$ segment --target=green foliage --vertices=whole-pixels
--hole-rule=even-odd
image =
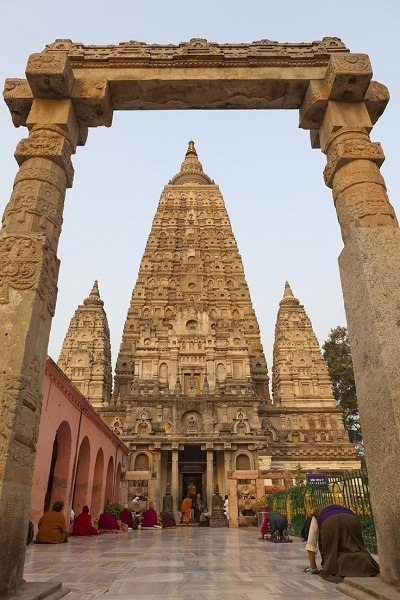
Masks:
[[[363,454],[362,438],[357,401],[357,397],[351,352],[347,328],[338,326],[331,330],[328,338],[322,347],[325,360],[327,363],[329,374],[332,381],[333,394],[337,403],[342,407],[344,425],[348,432],[350,440],[356,445],[359,454]]]
[[[117,502],[108,502],[105,508],[105,510],[112,514],[116,519],[119,519],[119,515],[122,510],[123,510],[124,506],[120,502],[116,501]]]

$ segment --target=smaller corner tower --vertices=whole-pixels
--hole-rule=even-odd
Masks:
[[[271,442],[272,463],[277,468],[294,472],[300,463],[304,470],[334,472],[360,468],[360,463],[355,456],[355,450],[344,427],[342,411],[334,400],[329,373],[310,320],[299,300],[295,298],[288,282],[286,282],[283,298],[279,304],[275,333],[273,356],[273,375],[272,380],[273,404],[265,421],[270,426],[264,428]]]
[[[97,281],[95,281],[89,297],[84,300],[83,305],[79,305],[70,323],[62,348],[58,362],[59,366],[75,386],[89,401],[93,407],[97,408],[109,403],[111,395],[112,380],[110,334],[107,318],[104,308],[104,303],[100,296]]]

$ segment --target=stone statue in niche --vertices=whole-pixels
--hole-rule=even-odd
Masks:
[[[190,415],[188,419],[188,424],[189,428],[193,429],[196,428],[197,424],[197,423],[196,419],[194,415]]]

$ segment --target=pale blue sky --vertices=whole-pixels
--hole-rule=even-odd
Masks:
[[[204,169],[221,188],[243,260],[252,299],[259,320],[266,357],[271,372],[273,338],[276,315],[286,278],[308,313],[321,344],[332,328],[345,322],[337,260],[342,244],[330,190],[324,186],[322,175],[326,157],[318,150],[311,150],[308,132],[298,129],[298,111],[188,111],[151,112],[114,112],[113,127],[92,129],[85,147],[79,148],[73,160],[76,172],[73,188],[67,192],[63,229],[59,249],[61,264],[58,301],[48,353],[57,360],[65,332],[76,307],[88,294],[97,277],[111,328],[113,363],[116,358],[130,297],[157,203],[164,185],[179,170],[189,139],[193,137]],[[115,44],[133,39],[150,43],[178,43],[197,36],[216,42],[247,42],[267,38],[279,41],[307,42],[329,36],[340,37],[351,51],[369,53],[374,71],[374,79],[388,85],[392,101],[371,134],[374,141],[381,141],[387,157],[382,169],[393,206],[399,214],[400,41],[400,3],[396,0],[337,0],[333,1],[205,0],[191,2],[179,0],[115,1],[0,0],[0,77],[23,77],[28,55],[41,50],[56,38],[67,38],[86,44]],[[13,154],[17,142],[25,135],[25,129],[14,129],[4,102],[0,104],[0,211],[8,201],[17,167]]]

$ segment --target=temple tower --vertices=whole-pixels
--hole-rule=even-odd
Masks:
[[[65,337],[60,355],[58,365],[68,377],[74,385],[90,402],[95,408],[99,408],[105,403],[109,402],[111,395],[112,379],[110,333],[106,314],[104,310],[104,303],[100,297],[97,280],[95,281],[89,297],[85,299],[83,305],[79,305],[71,321]]]
[[[263,427],[270,442],[270,450],[273,463],[285,470],[294,470],[299,463],[306,470],[322,470],[327,471],[359,468],[359,462],[355,458],[354,446],[349,441],[347,432],[344,427],[341,408],[337,406],[333,396],[329,374],[310,320],[299,300],[295,298],[287,281],[283,298],[280,302],[275,331],[275,339],[273,355],[273,406],[263,418]]]
[[[259,455],[265,448],[258,413],[260,402],[269,403],[268,374],[257,321],[250,297],[238,248],[219,187],[204,172],[191,140],[181,167],[162,192],[133,291],[116,366],[112,404],[101,409],[102,416],[131,447],[132,494],[143,492],[143,484],[158,505],[169,482],[176,507],[189,489],[198,491],[210,506],[215,484],[219,484],[222,493],[227,493],[229,471],[237,469],[258,469]]]
[[[215,395],[220,391],[241,393],[254,389],[256,396],[263,399],[268,397],[268,383],[267,368],[260,339],[258,323],[252,305],[242,263],[222,196],[218,187],[202,170],[194,145],[191,141],[180,171],[165,188],[162,194],[143,256],[128,312],[116,368],[114,396],[124,402],[131,389],[169,392],[180,386],[185,394],[194,395],[206,392]]]

